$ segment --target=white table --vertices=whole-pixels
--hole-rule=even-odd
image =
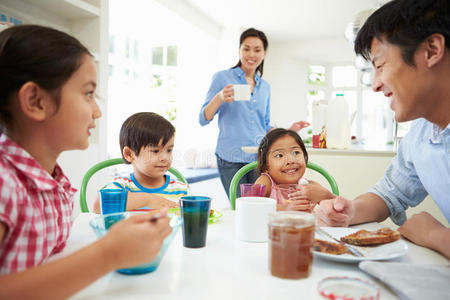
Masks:
[[[359,269],[356,264],[347,264],[328,261],[315,258],[311,275],[308,279],[293,280],[281,279],[271,276],[268,267],[268,243],[249,243],[240,241],[235,238],[234,227],[234,211],[223,211],[223,216],[220,222],[209,226],[206,247],[198,249],[183,248],[181,227],[157,270],[149,274],[129,276],[113,272],[101,278],[75,295],[70,299],[199,299],[320,299],[317,290],[317,285],[320,280],[329,276],[347,276],[368,279],[371,278]],[[95,214],[84,213],[78,216],[75,221],[70,238],[62,255],[66,255],[94,241],[96,237],[87,223]],[[396,260],[420,264],[449,264],[448,260],[441,255],[428,249],[414,245],[408,242],[409,250],[407,255]],[[381,299],[396,299],[395,295],[381,283],[371,279],[381,288]],[[380,226],[376,222],[359,226],[368,229],[374,229]]]

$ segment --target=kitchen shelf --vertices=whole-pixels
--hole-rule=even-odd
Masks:
[[[57,0],[59,1],[51,0],[24,0],[33,5],[41,8],[49,12],[57,14],[67,19],[72,20],[76,20],[85,18],[96,17],[100,17],[100,8],[86,1],[82,0]],[[90,2],[95,3],[94,0]]]

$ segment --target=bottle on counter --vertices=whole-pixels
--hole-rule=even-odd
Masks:
[[[323,139],[325,138],[327,113],[327,103],[324,99],[319,101],[314,101],[312,104],[312,128],[313,148],[326,148],[326,141]],[[321,136],[323,141],[321,142]]]
[[[327,131],[327,137],[326,141],[327,145],[327,148],[342,149],[346,149],[350,147],[351,141],[351,136],[349,120],[349,110],[347,101],[345,99],[344,94],[336,94],[336,97],[329,102],[327,108],[327,123],[326,127]]]

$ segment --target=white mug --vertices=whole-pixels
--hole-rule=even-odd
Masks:
[[[234,95],[234,100],[237,101],[249,101],[251,97],[251,89],[250,85],[246,84],[235,84],[233,85]]]
[[[236,236],[239,240],[251,242],[268,242],[268,222],[269,214],[276,211],[276,200],[271,198],[261,197],[241,197],[236,199],[235,228]]]

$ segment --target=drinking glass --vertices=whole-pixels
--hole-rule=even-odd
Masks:
[[[277,277],[295,279],[306,278],[310,275],[313,261],[313,247],[315,227],[315,219],[314,215],[306,212],[288,211],[279,211],[269,215],[269,268],[272,275]]]
[[[180,198],[180,203],[181,213],[183,220],[183,241],[184,247],[191,248],[199,248],[204,247],[206,243],[207,229],[209,221],[211,198],[203,196],[185,196]]]

